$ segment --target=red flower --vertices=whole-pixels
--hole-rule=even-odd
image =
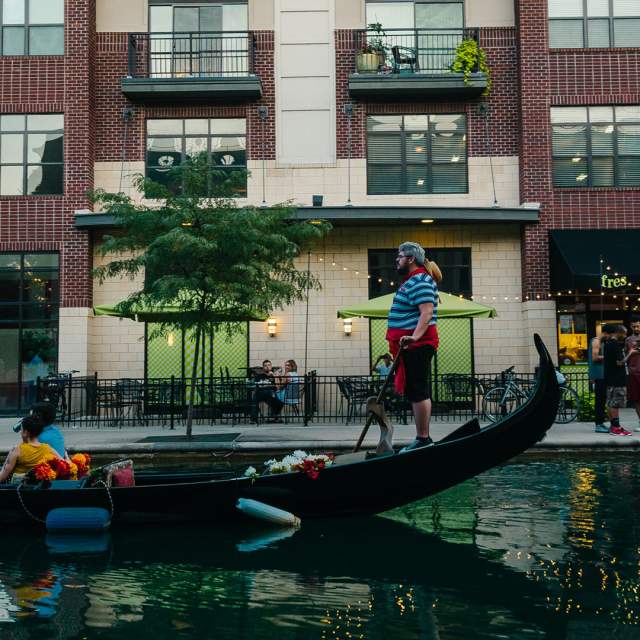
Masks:
[[[319,473],[316,467],[316,462],[306,458],[303,462],[303,469],[309,478],[313,480],[317,479]]]
[[[53,458],[48,461],[49,466],[53,469],[56,474],[56,479],[70,479],[72,475],[72,469],[70,464],[66,460],[57,458]]]

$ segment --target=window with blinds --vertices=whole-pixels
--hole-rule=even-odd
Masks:
[[[417,115],[369,116],[367,120],[367,173],[368,195],[396,194],[466,193],[468,189],[466,134],[466,116],[462,114],[439,114],[435,115]]]
[[[206,193],[202,193],[202,197],[216,193],[216,188],[226,184],[236,197],[246,197],[247,182],[246,161],[246,119],[225,118],[213,119],[198,118],[200,119],[147,119],[147,131],[146,176],[155,182],[162,184],[177,194],[183,186],[176,183],[175,168],[189,159],[194,159],[201,154],[205,154],[211,170]]]
[[[640,47],[640,2],[636,0],[548,0],[549,32],[550,48],[581,48]]]
[[[554,187],[565,187],[640,186],[640,106],[559,107],[551,109]]]

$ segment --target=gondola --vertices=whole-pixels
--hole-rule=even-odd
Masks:
[[[540,337],[535,334],[534,339],[540,362],[535,389],[527,402],[502,420],[481,429],[477,420],[470,421],[434,445],[408,452],[364,457],[359,461],[335,464],[321,471],[315,480],[300,472],[266,475],[255,478],[217,476],[204,473],[188,473],[138,475],[136,486],[106,488],[101,486],[70,489],[23,487],[19,492],[15,486],[3,485],[0,489],[0,518],[3,523],[22,523],[45,519],[50,510],[63,507],[103,507],[112,511],[112,524],[193,521],[225,522],[246,517],[236,507],[239,498],[250,498],[293,513],[303,519],[310,518],[377,514],[426,497],[458,484],[518,455],[542,439],[554,421],[559,401],[559,390],[552,361]]]

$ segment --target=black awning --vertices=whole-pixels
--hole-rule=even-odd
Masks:
[[[585,293],[589,289],[599,291],[602,285],[603,289],[609,291],[627,289],[631,284],[640,285],[640,229],[592,230],[550,230],[550,254],[551,288],[554,292],[560,291],[577,290]],[[603,261],[602,269],[606,279],[601,284],[601,257]]]

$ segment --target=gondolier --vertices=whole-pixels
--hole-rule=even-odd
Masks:
[[[394,383],[397,393],[406,397],[411,404],[416,424],[416,439],[401,451],[407,451],[432,444],[429,434],[429,424],[431,415],[430,372],[431,362],[439,343],[437,328],[438,288],[442,275],[437,265],[426,258],[425,250],[418,243],[406,242],[400,245],[396,262],[396,268],[402,280],[389,312],[387,338],[393,357],[402,349],[402,355]]]

